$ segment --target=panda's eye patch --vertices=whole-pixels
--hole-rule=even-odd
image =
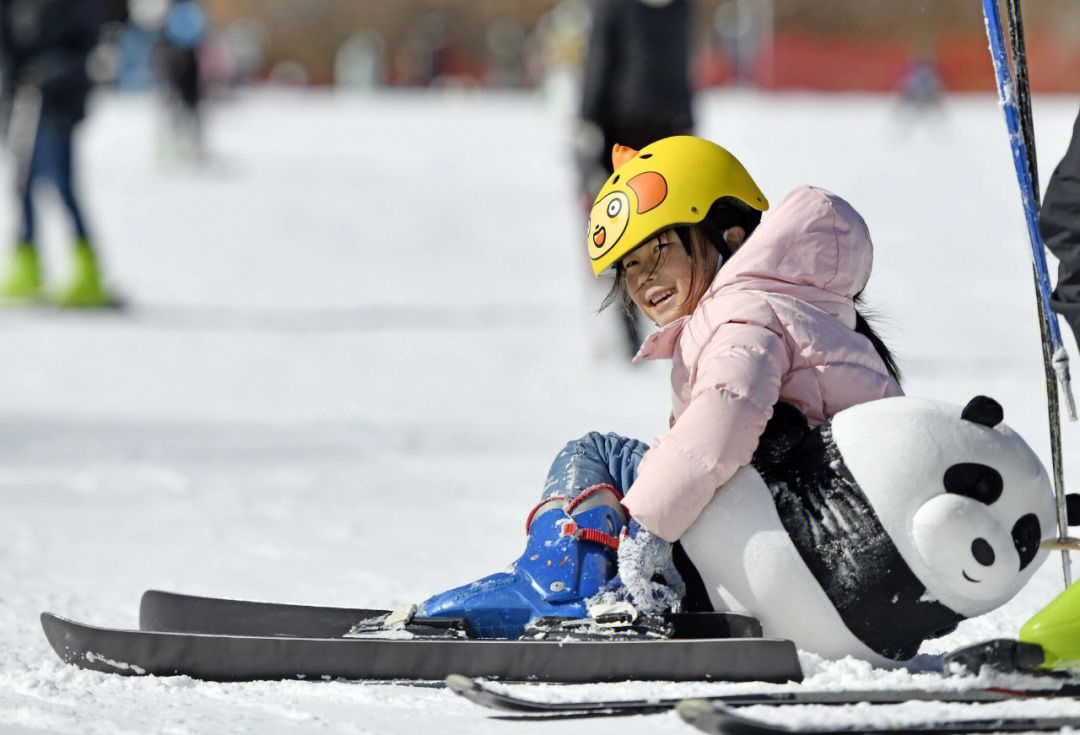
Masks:
[[[1030,564],[1035,557],[1039,548],[1042,535],[1039,522],[1035,514],[1026,514],[1020,518],[1014,526],[1011,534],[1020,558],[1020,571]]]
[[[943,483],[947,492],[964,496],[988,505],[992,504],[1001,497],[1003,490],[1003,480],[999,472],[989,466],[977,463],[959,463],[948,468],[944,474]]]

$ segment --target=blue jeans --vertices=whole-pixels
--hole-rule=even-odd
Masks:
[[[643,442],[611,433],[591,432],[581,438],[571,442],[557,455],[549,471],[542,496],[560,495],[572,499],[586,489],[597,484],[610,484],[624,496],[636,479],[641,458],[649,447]],[[672,547],[675,565],[688,587],[683,602],[683,609],[689,612],[710,611],[714,609],[700,575],[678,542]]]
[[[56,186],[62,201],[69,212],[76,237],[82,241],[88,238],[82,215],[73,190],[72,159],[72,143],[73,125],[67,121],[50,114],[43,114],[39,122],[29,166],[29,177],[21,193],[22,217],[20,236],[21,242],[33,242],[36,234],[35,220],[31,192],[35,181],[40,178],[50,178]]]
[[[559,495],[572,499],[585,489],[598,484],[610,484],[621,494],[625,494],[636,478],[639,464],[648,444],[612,433],[591,432],[579,439],[570,442],[556,457],[549,471],[541,498]]]

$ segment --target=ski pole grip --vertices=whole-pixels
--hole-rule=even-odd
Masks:
[[[1062,390],[1065,401],[1067,412],[1071,421],[1077,421],[1077,415],[1075,402],[1071,387],[1071,382],[1068,355],[1063,345],[1055,350],[1052,359],[1053,366]]]

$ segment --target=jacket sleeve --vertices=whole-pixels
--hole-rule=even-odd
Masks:
[[[762,300],[747,318],[723,323],[710,337],[697,362],[697,373],[689,405],[668,432],[657,438],[644,456],[636,479],[623,502],[639,523],[668,541],[675,542],[697,518],[717,489],[750,460],[779,395],[783,376],[790,370],[791,358],[774,313]]]
[[[1080,115],[1076,121],[1068,150],[1051,177],[1040,213],[1040,231],[1048,247],[1059,260],[1058,281],[1051,299],[1051,307],[1066,319],[1079,342],[1080,340]]]

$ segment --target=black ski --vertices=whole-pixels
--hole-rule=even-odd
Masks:
[[[457,638],[304,638],[226,635],[109,629],[85,625],[44,612],[40,618],[50,644],[64,661],[86,669],[126,675],[184,675],[206,681],[235,681],[310,678],[441,680],[453,672],[518,681],[526,680],[577,683],[629,680],[655,680],[800,681],[802,675],[794,645],[790,641],[756,638],[608,641],[473,640]]]
[[[697,700],[729,706],[813,704],[818,705],[840,705],[860,703],[893,704],[911,701],[982,703],[1029,697],[1080,697],[1080,684],[1067,684],[1058,688],[1020,690],[996,688],[982,688],[958,690],[938,690],[918,688],[852,690],[791,691],[722,695]],[[604,715],[623,715],[646,714],[673,709],[686,699],[677,697],[632,700],[600,700],[544,701],[516,695],[482,681],[455,674],[447,677],[446,682],[451,690],[477,704],[505,712],[525,716],[576,715],[581,714]]]
[[[934,735],[958,735],[964,733],[979,733],[1052,731],[1080,724],[1078,716],[1017,717],[1007,716],[973,719],[932,720],[904,725],[857,725],[819,728],[811,726],[805,727],[768,722],[736,711],[726,704],[701,700],[687,700],[676,708],[682,719],[704,733],[712,735],[771,735],[784,734],[807,735],[850,735],[854,734],[883,735],[909,735],[913,733],[928,733]]]
[[[140,630],[153,631],[254,636],[282,636],[312,638],[340,638],[350,631],[357,623],[387,615],[388,610],[328,607],[248,601],[195,596],[150,589],[143,594],[140,605]]]
[[[389,614],[390,610],[326,607],[204,597],[150,589],[143,594],[140,606],[140,629],[146,631],[195,633],[224,635],[301,637],[306,638],[336,638],[344,636],[360,624],[372,625]],[[678,639],[729,638],[759,638],[763,635],[760,622],[752,616],[727,612],[723,613],[676,613],[664,615],[664,620],[671,625],[670,637]],[[424,624],[424,618],[415,618],[418,624]]]

